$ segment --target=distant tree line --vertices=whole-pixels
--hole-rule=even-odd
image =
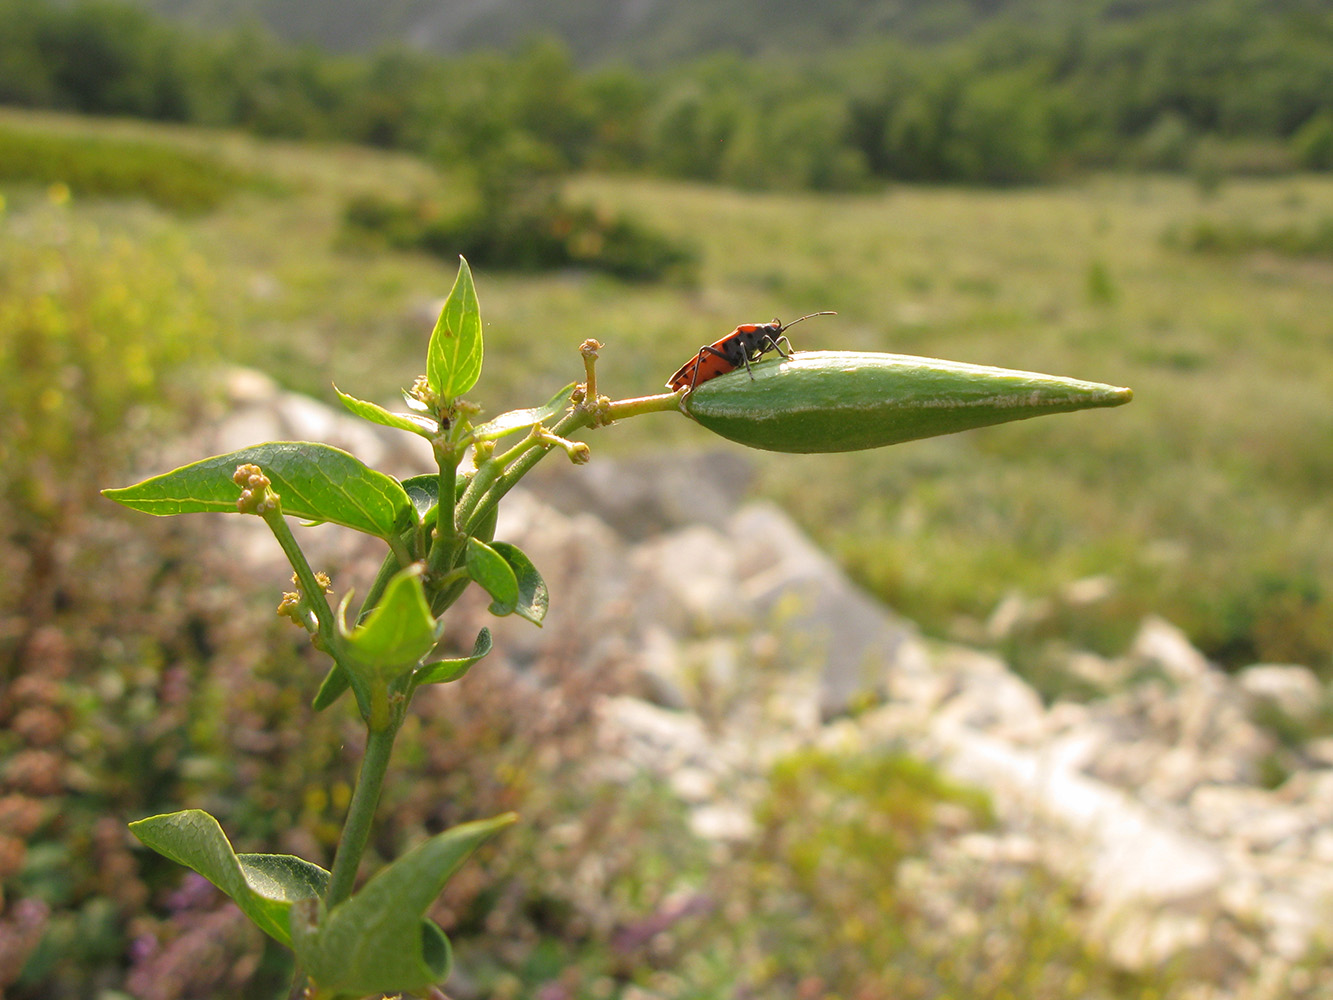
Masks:
[[[1317,0],[1202,0],[1186,4],[1128,4],[1103,6],[1098,13],[993,23],[949,44],[915,48],[884,39],[781,61],[715,55],[651,74],[623,66],[580,71],[558,41],[536,41],[514,52],[443,58],[401,48],[351,57],[285,44],[252,25],[219,35],[201,35],[114,0],[86,0],[69,7],[40,0],[0,0],[0,103],[245,128],[261,134],[301,139],[336,139],[407,150],[486,172],[629,169],[759,188],[855,189],[889,179],[997,184],[1030,183],[1094,167],[1266,172],[1333,168],[1333,7]]]

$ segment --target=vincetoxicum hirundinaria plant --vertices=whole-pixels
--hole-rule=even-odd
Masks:
[[[575,431],[650,412],[679,410],[719,434],[749,446],[800,453],[866,448],[1046,413],[1127,402],[1130,390],[1043,375],[892,355],[818,351],[751,365],[680,392],[614,401],[596,392],[596,341],[582,344],[586,381],[564,388],[545,404],[476,423],[477,409],[463,399],[480,377],[483,350],[480,311],[470,271],[465,260],[429,340],[425,372],[404,395],[408,412],[395,412],[339,392],[343,404],[366,420],[423,436],[430,442],[438,471],[401,481],[371,469],[350,454],[316,442],[270,442],[213,457],[104,495],[144,513],[240,512],[264,519],[293,566],[297,590],[284,596],[278,611],[303,628],[332,662],[312,701],[317,710],[329,707],[350,689],[368,734],[363,758],[331,871],[290,855],[236,854],[215,819],[199,809],[154,816],[130,825],[142,843],[201,874],[230,896],[253,922],[296,954],[299,986],[317,1000],[395,993],[429,994],[451,971],[451,944],[425,914],[455,870],[480,843],[516,818],[511,814],[459,826],[430,838],[383,868],[353,892],[396,736],[418,687],[459,680],[492,649],[490,632],[483,628],[467,657],[444,656],[445,613],[471,583],[485,589],[495,616],[516,614],[540,626],[549,598],[541,576],[520,548],[494,539],[498,503],[547,452],[558,446],[577,464],[588,460],[588,446],[569,438]],[[350,588],[332,605],[330,579],[311,568],[286,519],[334,523],[381,538],[389,551],[354,614]]]

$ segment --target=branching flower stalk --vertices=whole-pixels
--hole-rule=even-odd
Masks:
[[[157,515],[231,511],[261,516],[292,565],[298,592],[284,595],[278,612],[304,628],[333,664],[312,699],[316,710],[328,709],[349,690],[366,727],[365,749],[331,870],[287,855],[235,854],[214,817],[193,809],[153,816],[130,824],[137,837],[154,850],[197,871],[227,893],[262,930],[294,951],[298,970],[292,991],[315,1000],[341,1000],[392,993],[434,996],[451,969],[451,945],[425,914],[450,877],[477,846],[516,818],[510,813],[438,833],[385,866],[357,889],[358,875],[401,725],[418,687],[461,680],[492,649],[490,631],[482,628],[469,655],[449,655],[441,647],[447,609],[474,583],[489,595],[494,616],[518,615],[540,626],[549,604],[546,583],[523,551],[494,537],[499,502],[552,450],[561,449],[576,465],[587,461],[591,450],[575,434],[651,413],[679,412],[712,430],[749,446],[796,452],[864,448],[1051,412],[1124,403],[1130,390],[1048,376],[899,356],[828,352],[760,362],[685,390],[613,401],[598,392],[596,362],[602,345],[589,339],[580,347],[585,382],[564,388],[542,406],[511,411],[478,426],[477,409],[463,398],[480,377],[482,352],[480,312],[469,268],[464,261],[426,349],[426,373],[403,394],[410,412],[399,413],[337,391],[347,409],[372,422],[422,436],[430,442],[437,471],[401,481],[371,469],[346,452],[309,441],[262,444],[198,462],[104,495],[136,510]],[[287,518],[334,523],[382,539],[387,553],[353,621],[346,619],[350,590],[333,609],[328,577],[311,569]]]

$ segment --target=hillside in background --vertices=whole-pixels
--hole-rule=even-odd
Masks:
[[[557,4],[536,0],[400,0],[388,4],[369,0],[336,0],[315,4],[276,0],[141,0],[148,7],[199,26],[217,29],[253,18],[287,40],[311,43],[339,51],[364,51],[384,44],[401,43],[437,53],[456,53],[484,47],[509,47],[537,34],[557,35],[582,62],[625,59],[652,65],[724,50],[753,55],[776,51],[812,51],[854,43],[876,35],[891,35],[908,40],[936,42],[961,35],[986,22],[1009,15],[1051,17],[1063,6],[1042,0],[880,0],[870,3],[847,0],[810,4],[793,0],[721,0],[707,4],[675,3],[664,0],[574,0]]]
[[[453,40],[528,37],[508,50],[446,55],[412,50],[400,41],[426,29],[410,3],[389,5],[379,18],[350,3],[318,5],[320,30],[335,33],[341,23],[375,51],[340,54],[278,38],[252,17],[213,10],[226,29],[193,27],[115,0],[69,6],[34,0],[0,0],[0,104],[242,127],[272,137],[347,141],[414,152],[444,166],[468,168],[504,190],[534,190],[533,177],[575,170],[631,171],[760,189],[871,190],[887,179],[1010,186],[1056,180],[1098,168],[1187,171],[1210,184],[1227,175],[1268,175],[1333,168],[1333,8],[1299,1],[1209,0],[1179,4],[1081,6],[1071,11],[1032,0],[978,8],[947,7],[874,5],[839,20],[835,3],[818,19],[803,7],[644,5],[631,33],[626,8],[558,7],[566,20],[582,9],[599,33],[523,12],[519,3],[440,7]],[[658,63],[678,52],[695,58],[657,68],[633,62],[589,68],[579,61],[595,48],[611,52],[616,23],[625,27],[621,57],[650,51]],[[297,34],[293,4],[246,8]],[[565,38],[536,34],[554,25]],[[704,56],[699,39],[722,51]]]
[[[798,0],[717,0],[707,3],[680,3],[667,0],[450,0],[328,0],[315,4],[293,0],[138,0],[146,7],[208,29],[232,27],[249,19],[264,25],[284,39],[346,52],[365,52],[384,45],[403,44],[426,51],[452,54],[488,47],[508,48],[541,34],[559,37],[583,64],[621,59],[652,67],[722,51],[746,56],[821,51],[889,38],[916,45],[933,45],[963,38],[986,26],[1005,23],[1058,30],[1109,28],[1164,15],[1231,22],[1248,14],[1256,18],[1326,9],[1316,0],[1073,0],[830,0],[815,5]]]

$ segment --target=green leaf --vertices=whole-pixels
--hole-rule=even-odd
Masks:
[[[424,916],[449,879],[478,845],[517,818],[511,813],[487,820],[461,825],[436,836],[408,852],[373,876],[359,892],[324,915],[317,923],[310,919],[312,907],[293,921],[293,945],[302,966],[321,994],[345,993],[360,996],[402,992],[424,995],[429,987],[445,981],[451,968],[450,947],[442,931]]]
[[[460,265],[456,281],[436,323],[429,342],[427,362],[427,382],[431,389],[444,399],[455,399],[468,391],[476,384],[481,371],[483,351],[482,332],[479,306],[469,266],[464,258],[460,257]]]
[[[421,579],[423,566],[414,564],[398,572],[386,587],[383,597],[364,622],[349,631],[340,623],[341,662],[370,684],[385,684],[418,664],[438,642],[443,625],[431,615]]]
[[[466,566],[470,577],[487,591],[493,599],[491,612],[498,615],[506,615],[514,611],[519,597],[519,587],[515,572],[504,557],[493,547],[474,538],[469,538],[466,551]],[[496,611],[497,606],[507,610]]]
[[[433,526],[435,518],[438,476],[426,474],[403,480],[402,485],[418,515],[427,529]],[[350,681],[342,669],[335,666],[326,675],[312,704],[316,711],[321,711],[335,703],[348,688]],[[461,579],[449,589],[436,596],[442,607],[448,606],[469,583],[469,579]],[[477,530],[476,536],[487,542],[493,537],[496,520],[496,510],[493,506],[487,518]],[[461,496],[470,481],[471,473],[459,473],[456,479],[456,495]]]
[[[359,399],[343,393],[335,384],[334,389],[344,406],[352,413],[368,421],[385,426],[414,433],[429,439],[439,434],[439,423],[434,419],[421,413],[406,414],[393,412],[375,403]]]
[[[472,654],[465,658],[443,659],[425,664],[416,671],[413,677],[414,686],[432,683],[443,683],[457,680],[466,674],[472,665],[489,654],[492,648],[492,636],[488,629],[482,628],[477,636]]]
[[[519,588],[513,607],[506,610],[498,609],[494,603],[489,610],[496,615],[515,613],[540,627],[548,609],[549,597],[545,581],[526,554],[516,546],[506,542],[493,542],[492,547],[506,562],[514,574]]]
[[[423,474],[402,481],[402,485],[417,512],[418,517],[424,524],[428,514],[432,513],[437,505],[439,475]],[[462,488],[455,487],[460,493]]]
[[[324,894],[330,874],[320,867],[290,855],[247,854],[236,855],[216,820],[202,810],[187,810],[147,818],[130,824],[129,828],[141,842],[164,856],[197,872],[227,894],[259,928],[284,945],[291,946],[290,911],[294,902],[315,899]]]
[[[1133,398],[1130,389],[1042,374],[901,355],[848,352],[795,353],[789,359],[753,365],[753,380],[743,370],[706,381],[683,398],[682,408],[703,426],[726,438],[755,448],[799,453],[847,451],[871,448],[1046,414],[1120,405]]]
[[[403,480],[402,485],[422,522],[428,525],[433,524],[434,519],[432,515],[437,504],[439,479],[438,475],[424,474]],[[461,498],[471,480],[473,472],[458,472],[455,481],[455,500]]]
[[[206,512],[235,512],[241,488],[231,480],[238,465],[249,464],[259,465],[281,498],[282,513],[313,522],[332,522],[386,539],[411,524],[412,506],[404,489],[394,478],[371,469],[347,452],[320,443],[275,441],[208,458],[128,487],[101,491],[106,497],[138,511],[159,516]]]
[[[322,711],[335,703],[350,686],[350,679],[346,671],[336,664],[326,674],[311,705],[315,711]]]
[[[438,492],[438,476],[426,474],[403,480],[402,484],[425,527],[429,528],[434,525],[436,504]],[[493,538],[498,514],[497,506],[492,505],[489,509],[487,516],[480,521],[472,535],[488,543]],[[471,481],[474,472],[457,473],[455,484],[455,500],[461,499]]]
[[[509,411],[498,416],[474,429],[473,435],[476,440],[494,440],[521,429],[528,428],[545,421],[568,409],[570,405],[570,396],[576,384],[571,383],[556,394],[545,404],[539,407]]]

